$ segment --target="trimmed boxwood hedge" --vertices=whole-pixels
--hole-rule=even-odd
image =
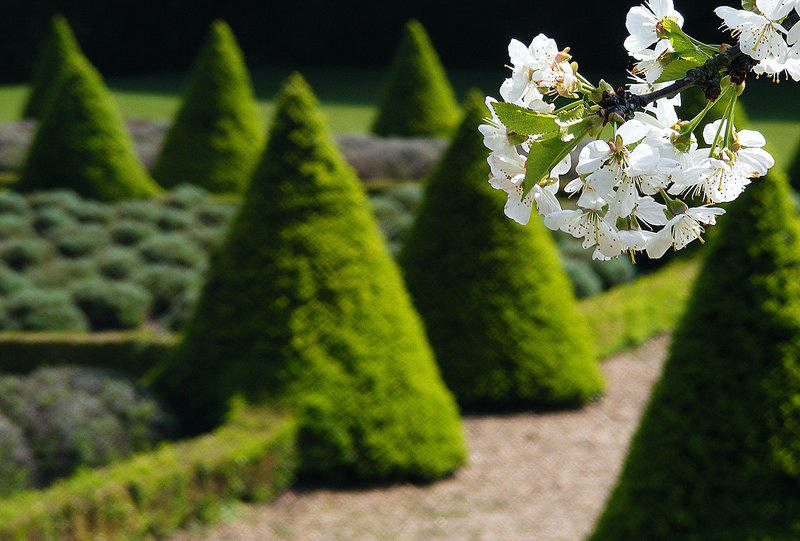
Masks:
[[[115,541],[166,536],[191,520],[208,520],[215,517],[222,505],[233,500],[260,501],[269,499],[287,488],[293,479],[295,460],[296,423],[290,418],[280,419],[263,412],[250,412],[248,416],[223,425],[212,433],[188,441],[164,445],[158,450],[98,470],[85,470],[42,491],[27,491],[3,500],[0,506],[0,539],[18,541],[71,541],[77,539],[101,539]]]
[[[246,67],[232,31],[224,21],[216,20],[211,26],[204,46],[194,66],[182,106],[165,139],[152,173],[154,178],[163,186],[171,187],[186,183],[198,185],[212,192],[240,192],[245,188],[263,146],[263,135],[259,113]]]
[[[411,20],[405,26],[402,38],[384,82],[377,116],[372,127],[372,133],[383,136],[448,136],[459,122],[461,113],[452,88],[442,65],[425,29],[419,21]]]
[[[7,332],[0,333],[0,372],[23,374],[41,366],[61,364],[83,366],[107,367],[147,380],[147,374],[165,360],[171,348],[178,344],[178,335],[173,334],[122,331],[101,333]],[[579,303],[579,307],[587,319],[600,353],[600,358],[605,358],[626,348],[641,344],[655,334],[671,331],[682,313],[691,284],[697,274],[698,262],[674,262],[663,269]],[[651,306],[660,306],[661,310],[653,311]]]
[[[70,59],[73,55],[82,53],[75,37],[66,19],[62,16],[55,16],[51,18],[47,34],[42,43],[41,48],[35,61],[30,92],[23,108],[22,117],[42,120],[53,96],[58,81],[69,68]]]
[[[587,325],[577,307],[570,282],[561,266],[552,236],[537,215],[524,227],[502,215],[506,195],[488,185],[487,153],[477,127],[488,113],[479,92],[469,94],[464,120],[448,150],[427,182],[426,194],[414,225],[399,258],[411,294],[422,317],[444,379],[462,407],[472,409],[568,406],[582,405],[601,394],[604,385]]]
[[[755,182],[731,206],[709,248],[682,321],[675,332],[669,357],[633,440],[623,471],[590,540],[595,541],[627,540],[784,541],[800,539],[800,426],[798,422],[800,385],[800,228],[784,174],[773,172]]]
[[[99,74],[79,52],[74,52],[68,61],[69,66],[54,84],[53,97],[38,128],[19,179],[13,188],[25,192],[58,188],[71,189],[85,197],[106,201],[153,196],[160,192],[160,188],[150,177],[134,152],[133,144],[124,126],[122,118]]]
[[[165,359],[168,353],[178,342],[178,336],[164,333],[128,332],[84,333],[52,332],[0,332],[0,373],[13,374],[24,374],[43,366],[70,365],[90,367],[99,367],[116,370],[137,378],[142,378]]]
[[[455,402],[442,383],[420,323],[368,208],[366,196],[354,173],[335,148],[310,88],[298,73],[288,78],[277,98],[269,142],[225,242],[212,258],[207,280],[194,313],[186,327],[184,340],[156,383],[195,429],[202,430],[221,422],[236,397],[255,404],[270,404],[296,412],[299,422],[300,473],[337,480],[431,480],[450,473],[465,461],[464,440]]]

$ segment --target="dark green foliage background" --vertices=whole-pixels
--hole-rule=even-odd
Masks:
[[[126,198],[151,197],[161,190],[150,177],[136,156],[132,143],[114,103],[99,74],[79,52],[75,52],[68,61],[70,66],[55,84],[57,88],[33,141],[22,173],[14,188],[25,192],[56,188],[71,189],[85,197],[106,201],[112,201]]]
[[[449,135],[460,119],[460,113],[454,92],[433,46],[424,28],[418,21],[412,20],[406,24],[405,31],[383,85],[378,114],[372,127],[373,133],[383,136],[442,136]]]
[[[244,189],[263,145],[262,127],[249,76],[235,38],[227,24],[216,20],[211,27],[205,43],[195,63],[181,109],[167,134],[161,151],[152,172],[153,176],[162,186],[171,187],[183,184],[195,184],[213,192],[239,192]]]
[[[399,257],[411,295],[425,322],[444,379],[463,407],[474,408],[581,405],[598,395],[604,387],[586,323],[578,311],[570,283],[561,266],[555,244],[535,211],[528,225],[523,227],[502,215],[506,194],[488,185],[487,153],[477,127],[488,113],[479,94],[473,92],[467,100],[465,117],[447,152],[428,181],[426,194],[407,242]]]
[[[354,174],[332,144],[311,91],[297,73],[288,80],[280,94],[268,144],[225,243],[211,260],[209,277],[177,353],[156,382],[183,412],[185,420],[200,430],[221,422],[234,398],[291,409],[300,419],[300,471],[307,475],[353,480],[433,479],[449,473],[465,461],[465,448],[455,403],[442,384],[419,321],[368,208],[366,198]]]
[[[64,76],[69,67],[70,58],[76,54],[82,54],[74,35],[66,19],[62,16],[55,16],[50,20],[50,25],[35,62],[31,84],[31,90],[23,109],[22,118],[42,119],[53,96],[55,89],[60,78]]]
[[[674,335],[670,356],[632,443],[623,473],[591,540],[602,541],[639,539],[716,541],[800,539],[800,428],[797,424],[800,377],[800,229],[784,175],[774,172],[756,181],[733,203],[708,253],[682,321]]]

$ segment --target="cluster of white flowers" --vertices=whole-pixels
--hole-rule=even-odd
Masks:
[[[742,9],[738,10],[727,6],[716,7],[715,12],[738,39],[741,50],[753,59],[759,61],[753,70],[759,74],[767,74],[777,79],[784,70],[795,81],[800,80],[800,24],[787,31],[781,23],[793,10],[800,14],[800,0],[755,0],[756,11]]]
[[[659,258],[671,247],[678,251],[697,238],[725,211],[714,205],[735,200],[755,177],[763,176],[775,161],[764,149],[764,136],[753,130],[735,130],[733,105],[744,86],[721,73],[720,98],[726,105],[724,118],[706,125],[702,132],[703,145],[692,135],[711,105],[691,120],[680,120],[675,109],[681,94],[671,95],[643,103],[642,110],[632,111],[626,95],[641,95],[670,84],[659,79],[671,60],[700,54],[699,67],[712,47],[690,39],[682,32],[683,18],[673,7],[672,0],[651,0],[648,5],[631,8],[626,21],[630,34],[623,45],[638,62],[633,72],[640,76],[627,93],[602,83],[595,87],[580,75],[566,49],[560,51],[553,40],[539,34],[528,47],[514,39],[509,45],[512,73],[499,89],[504,105],[487,96],[486,103],[492,115],[479,129],[489,150],[490,184],[508,194],[504,214],[523,225],[529,221],[534,204],[548,227],[583,239],[584,248],[594,248],[593,258],[608,259],[626,253],[646,252],[650,258]],[[779,65],[794,77],[793,57],[799,49],[797,26],[787,33],[779,21],[800,5],[800,0],[757,0],[758,12],[719,7],[716,11],[739,38],[741,51],[760,61],[755,71],[771,72]],[[581,147],[574,170],[569,150],[577,147],[576,132],[581,137],[591,134],[597,138]],[[563,176],[573,173],[563,181],[563,196],[571,202],[563,210],[558,196]],[[583,97],[556,109],[556,97]],[[533,167],[527,161],[534,156],[548,165]],[[693,50],[675,50],[674,44],[689,43]],[[580,126],[586,129],[564,131],[564,126]],[[674,42],[676,33],[686,40]],[[559,146],[568,150],[558,154]]]

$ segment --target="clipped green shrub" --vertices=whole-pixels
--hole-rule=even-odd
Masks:
[[[217,203],[208,201],[196,207],[194,213],[197,221],[202,224],[208,226],[220,226],[228,224],[231,220],[237,208],[233,205],[222,203]]]
[[[2,409],[0,409],[0,498],[4,498],[33,484],[34,461],[32,453],[21,429],[2,414]],[[4,388],[0,382],[0,389]]]
[[[94,278],[73,282],[69,287],[74,304],[80,308],[86,316],[93,331],[100,331],[114,329],[133,329],[139,327],[145,322],[151,302],[151,298],[147,290],[136,284]]]
[[[160,203],[155,201],[139,200],[121,201],[114,206],[113,216],[117,220],[130,220],[142,223],[155,223],[158,219],[162,211]]]
[[[771,171],[766,177],[756,180],[732,206],[711,243],[682,320],[675,332],[669,357],[633,440],[621,475],[591,538],[595,541],[640,539],[657,540],[691,539],[715,541],[759,540],[770,541],[797,539],[800,531],[800,429],[797,422],[800,373],[800,225],[793,210],[785,175]]]
[[[62,16],[53,16],[47,34],[44,39],[34,65],[30,92],[23,108],[22,117],[40,120],[44,118],[47,109],[53,99],[54,90],[60,78],[68,71],[71,58],[82,53],[73,33],[66,19]]]
[[[403,36],[385,80],[380,101],[378,114],[372,126],[372,133],[383,136],[445,136],[450,134],[459,122],[461,113],[452,88],[438,57],[423,26],[417,20],[411,20],[405,26]]]
[[[464,119],[447,151],[427,182],[426,194],[399,260],[414,302],[422,317],[444,379],[463,408],[476,409],[583,405],[602,393],[603,381],[585,320],[578,310],[569,280],[561,266],[555,244],[539,218],[534,215],[527,226],[522,226],[502,215],[505,193],[493,189],[487,181],[488,169],[482,137],[476,128],[488,113],[478,92],[472,92],[467,100]]]
[[[27,491],[5,500],[0,508],[0,538],[30,541],[73,541],[77,539],[100,539],[115,541],[164,537],[191,521],[213,519],[224,506],[235,500],[258,501],[270,499],[287,488],[293,479],[296,433],[296,423],[290,418],[278,418],[262,413],[251,420],[230,422],[212,433],[190,440],[162,446],[154,452],[142,454],[102,469],[86,470],[43,491]]]
[[[161,264],[151,264],[143,267],[132,275],[132,281],[143,287],[150,293],[152,300],[151,312],[153,317],[159,318],[168,313],[191,291],[199,289],[201,285],[201,280],[197,272],[191,269]]]
[[[406,182],[390,189],[385,192],[385,195],[400,203],[407,211],[415,213],[424,198],[424,188],[421,183],[415,182]]]
[[[24,239],[13,239],[0,242],[0,260],[13,269],[19,271],[23,270],[34,264],[41,262],[52,254],[52,248],[48,242],[44,240],[36,238]]]
[[[35,209],[40,211],[46,208],[58,208],[72,215],[74,211],[82,205],[83,201],[79,195],[73,190],[69,189],[47,189],[49,190],[40,191],[29,194],[27,198],[29,205]]]
[[[30,279],[23,274],[14,270],[5,264],[0,264],[0,295],[6,296],[14,292],[34,286]]]
[[[33,226],[35,231],[43,235],[48,235],[54,230],[71,226],[76,224],[74,217],[64,209],[56,207],[44,207],[37,211],[33,219]]]
[[[592,260],[592,270],[599,276],[602,281],[604,289],[633,281],[637,275],[637,271],[635,265],[627,258],[623,257],[620,257],[607,261]]]
[[[82,312],[73,304],[68,291],[32,288],[12,292],[7,298],[5,305],[8,316],[13,322],[15,328],[22,330],[85,331],[89,328],[88,321]]]
[[[111,246],[99,252],[94,256],[93,261],[98,271],[103,277],[114,280],[120,280],[128,278],[142,266],[142,262],[136,250],[126,247]]]
[[[591,297],[600,293],[603,289],[603,282],[599,276],[594,272],[590,264],[584,261],[567,258],[562,261],[563,268],[572,284],[574,293],[577,298]]]
[[[194,226],[191,230],[187,232],[187,237],[194,243],[201,248],[207,253],[210,253],[218,247],[224,240],[226,234],[224,228],[218,227]]]
[[[26,377],[6,376],[0,379],[11,380],[0,384],[4,395],[0,398],[0,410],[21,428],[29,442],[35,461],[36,475],[39,486],[45,486],[57,478],[68,475],[80,466],[100,466],[133,453],[150,449],[160,440],[176,434],[175,418],[149,393],[129,380],[117,375],[95,369],[70,367],[49,367],[36,370]]]
[[[25,197],[17,193],[9,191],[0,191],[0,214],[5,215],[25,215],[30,211],[30,207]]]
[[[131,139],[125,129],[122,118],[100,76],[82,55],[74,53],[69,61],[70,67],[56,82],[51,106],[41,121],[31,146],[23,169],[13,189],[24,192],[57,188],[68,188],[85,197],[104,201],[153,196],[161,190],[150,177],[136,156]]]
[[[156,222],[157,227],[161,230],[166,232],[181,231],[186,230],[191,228],[194,222],[193,217],[190,212],[182,209],[172,208],[164,208]]]
[[[59,227],[51,232],[48,236],[62,255],[69,258],[74,258],[87,256],[99,249],[108,246],[111,242],[111,236],[105,227],[97,224],[82,224],[80,225],[66,225]]]
[[[144,262],[171,265],[195,269],[205,261],[205,253],[184,235],[174,233],[154,234],[137,245]]]
[[[224,245],[215,254],[197,308],[184,330],[185,339],[156,382],[181,407],[184,419],[200,430],[219,423],[229,411],[233,399],[285,408],[299,416],[300,471],[307,476],[332,479],[364,480],[433,479],[451,472],[465,460],[464,441],[455,403],[441,382],[419,320],[411,306],[399,273],[384,247],[360,183],[336,149],[328,133],[311,90],[298,73],[288,78],[276,100],[277,108],[267,146]]]
[[[193,184],[181,184],[171,190],[163,197],[163,202],[165,206],[178,209],[189,210],[193,209],[197,206],[203,204],[208,200],[209,192],[201,187]]]
[[[75,217],[79,222],[83,223],[103,225],[111,221],[112,217],[111,207],[107,204],[90,200],[83,200],[80,205],[77,205],[72,212]]]
[[[123,246],[132,246],[157,233],[157,229],[154,225],[137,221],[133,219],[123,219],[112,224],[109,229],[112,240],[116,243]]]
[[[162,186],[171,187],[186,183],[199,185],[211,192],[241,192],[246,185],[263,145],[263,137],[260,119],[248,73],[233,33],[225,22],[218,20],[212,23],[204,46],[194,66],[183,103],[171,128],[165,138],[161,151],[153,168],[153,176]]]
[[[68,286],[74,281],[97,277],[98,272],[96,267],[92,261],[88,259],[67,259],[63,258],[57,259],[53,258],[43,262],[27,269],[25,274],[35,286],[46,288],[52,288],[56,289]]]
[[[27,217],[14,214],[4,214],[0,216],[0,240],[19,239],[35,236],[35,230],[29,218]]]

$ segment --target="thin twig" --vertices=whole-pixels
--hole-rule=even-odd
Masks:
[[[725,50],[708,60],[701,66],[688,70],[685,76],[666,87],[650,93],[639,95],[634,95],[627,91],[625,104],[628,114],[661,98],[672,98],[689,88],[696,86],[702,87],[708,97],[712,102],[717,97],[704,86],[716,83],[718,85],[719,75],[722,70],[745,59],[750,63],[750,69],[754,63],[745,55],[741,52],[740,47],[736,45]],[[800,20],[800,16],[794,9],[784,20],[782,24],[787,31]]]

